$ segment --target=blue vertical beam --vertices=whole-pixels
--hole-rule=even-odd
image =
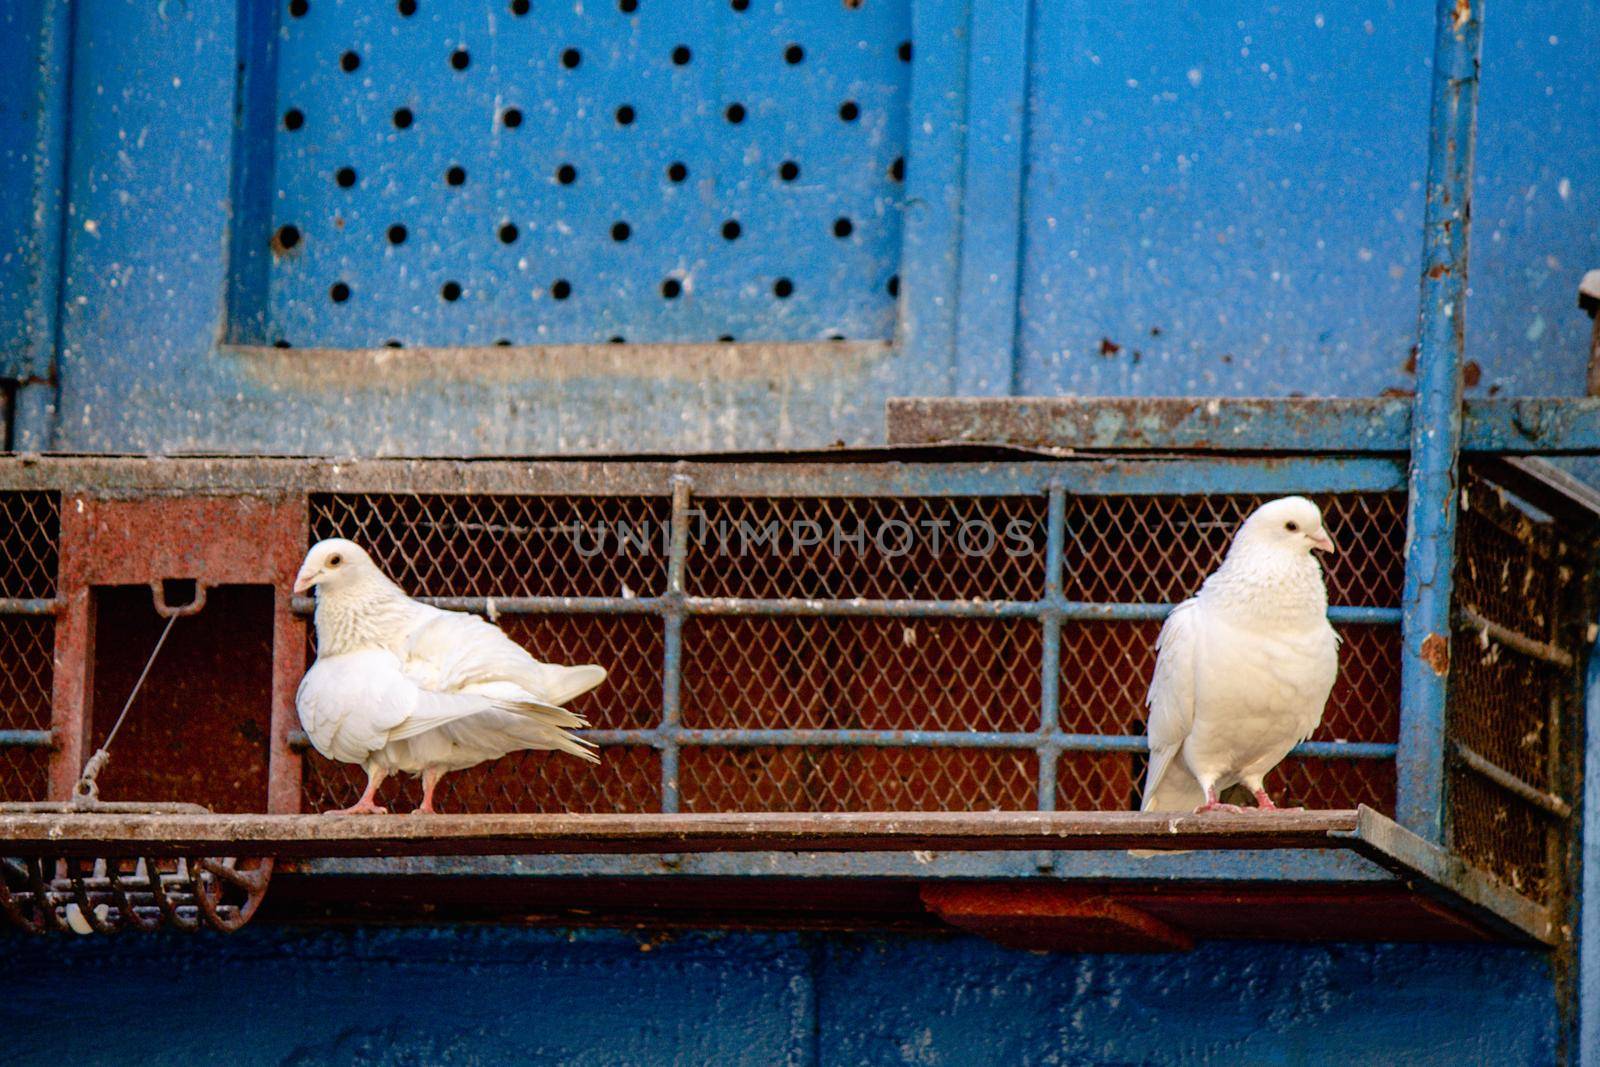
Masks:
[[[681,725],[681,674],[685,587],[684,576],[690,516],[689,509],[693,481],[685,474],[675,474],[672,478],[671,534],[664,620],[664,653],[661,731],[663,740],[659,748],[661,761],[661,812],[670,813],[679,811],[679,747],[676,732]]]
[[[13,410],[13,447],[19,451],[41,451],[52,447],[57,391],[57,353],[59,348],[66,194],[69,157],[74,9],[66,0],[47,0],[41,13],[39,62],[39,116],[32,187],[37,271],[26,315],[30,336]]]
[[[1411,425],[1406,568],[1403,602],[1402,718],[1398,760],[1397,816],[1402,825],[1430,841],[1441,842],[1444,834],[1444,730],[1450,650],[1450,615],[1457,509],[1457,466],[1461,429],[1469,225],[1483,0],[1439,0],[1437,7],[1416,394]]]
[[[1016,352],[1023,201],[1031,3],[1021,0],[975,0],[972,11],[967,104],[967,130],[956,346],[957,360],[956,391],[958,395],[1010,395],[1016,391]]]
[[[1591,817],[1591,813],[1600,812],[1600,729],[1592,728],[1600,722],[1600,644],[1591,649],[1586,672],[1584,725],[1576,732],[1584,748],[1580,813],[1583,830],[1579,891],[1580,911],[1578,952],[1578,1045],[1576,1063],[1600,1064],[1600,821]]]
[[[1064,553],[1065,491],[1061,485],[1053,485],[1048,489],[1047,505],[1046,598],[1049,608],[1042,618],[1042,641],[1040,731],[1041,737],[1052,738],[1059,726],[1060,649],[1062,615],[1061,610],[1064,603],[1062,566]],[[1046,741],[1039,746],[1038,807],[1040,811],[1053,811],[1056,805],[1058,747]]]
[[[914,43],[901,268],[902,283],[897,340],[904,358],[900,375],[900,390],[907,394],[951,394],[956,376],[956,330],[959,272],[968,49],[971,3],[913,0],[912,23]]]

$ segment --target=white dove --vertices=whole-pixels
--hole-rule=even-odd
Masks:
[[[1336,676],[1339,639],[1327,620],[1327,593],[1313,549],[1336,552],[1315,504],[1295,495],[1262,505],[1240,527],[1222,565],[1205,580],[1199,593],[1173,609],[1156,640],[1158,654],[1147,698],[1149,761],[1142,811],[1243,811],[1218,799],[1222,791],[1239,782],[1253,792],[1259,810],[1276,809],[1264,786],[1264,777],[1317,727]]]
[[[298,687],[297,708],[301,722],[317,751],[331,759],[363,765],[369,778],[362,798],[343,813],[384,813],[373,798],[387,774],[402,772],[421,775],[424,793],[419,812],[432,813],[434,792],[442,775],[520,750],[560,750],[598,763],[592,744],[566,731],[588,725],[583,718],[559,706],[602,683],[607,671],[598,665],[562,666],[539,662],[492,624],[471,614],[442,610],[411,599],[378,569],[364,550],[350,540],[329,539],[312,546],[294,581],[295,593],[317,589],[315,620],[319,656]]]

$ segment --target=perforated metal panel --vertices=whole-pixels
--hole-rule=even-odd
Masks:
[[[265,341],[335,347],[889,338],[894,329],[911,48],[907,0],[751,0],[467,3],[460,0],[283,0],[278,47],[275,170],[270,239],[272,251]]]

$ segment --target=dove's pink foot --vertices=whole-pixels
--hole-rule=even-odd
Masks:
[[[439,781],[442,776],[442,772],[424,770],[422,775],[423,789],[423,795],[420,805],[414,810],[412,814],[434,814],[438,813],[434,805],[434,793]]]
[[[336,815],[345,814],[387,814],[388,809],[369,800],[363,799],[350,807],[343,809],[330,810],[324,813]]]
[[[1280,811],[1304,811],[1301,807],[1281,808],[1273,802],[1269,794],[1263,789],[1258,789],[1253,792],[1257,804],[1255,810],[1259,812]]]
[[[1206,801],[1195,808],[1193,813],[1198,814],[1221,812],[1236,814],[1242,813],[1243,809],[1237,805],[1219,802],[1215,789],[1206,789]]]
[[[1193,813],[1200,814],[1222,812],[1233,814],[1239,814],[1246,810],[1238,805],[1211,800],[1196,807]]]
[[[361,798],[353,805],[347,808],[327,812],[324,814],[387,814],[387,809],[376,804],[375,796],[385,776],[385,772],[369,769],[367,786]]]

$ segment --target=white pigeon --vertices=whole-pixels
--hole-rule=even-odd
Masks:
[[[566,731],[589,725],[582,717],[559,706],[602,683],[607,671],[598,665],[564,666],[539,662],[491,623],[467,613],[447,611],[413,600],[379,570],[364,550],[347,539],[329,539],[312,546],[294,581],[296,594],[315,588],[318,657],[298,688],[297,705],[300,720],[316,750],[326,757],[363,766],[369,778],[362,799],[343,813],[384,813],[373,799],[386,775],[402,772],[421,775],[424,793],[419,812],[433,813],[433,794],[442,775],[522,750],[560,750],[598,763],[593,744]]]
[[[1321,513],[1311,501],[1299,496],[1277,499],[1258,508],[1239,529],[1222,565],[1207,578],[1198,594],[1177,606],[1167,619],[1157,640],[1157,659],[1147,698],[1150,759],[1141,810],[1211,812],[1244,810],[1218,801],[1222,791],[1239,782],[1254,793],[1258,810],[1276,809],[1264,786],[1264,777],[1318,726],[1337,673],[1339,639],[1327,620],[1327,596],[1321,569],[1311,550],[1337,551],[1323,527]]]

